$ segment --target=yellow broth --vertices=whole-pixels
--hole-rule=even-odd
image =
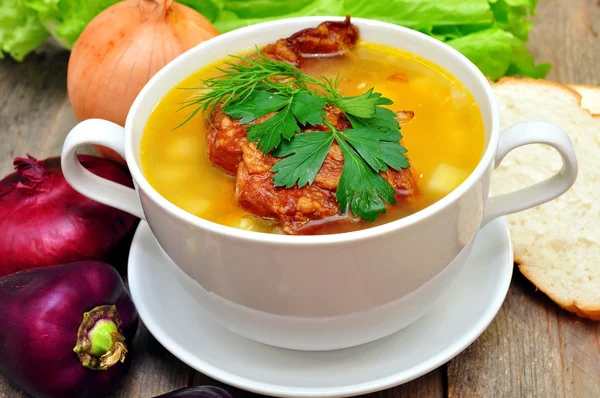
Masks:
[[[366,228],[395,220],[427,207],[452,191],[474,170],[482,155],[484,147],[484,128],[480,111],[473,97],[457,79],[438,66],[415,55],[392,48],[370,43],[360,42],[348,58],[321,58],[313,60],[303,71],[315,77],[324,76],[333,78],[339,74],[341,93],[348,96],[361,94],[372,87],[395,103],[388,107],[395,111],[414,111],[414,118],[402,127],[401,131],[411,164],[418,170],[419,199],[409,205],[400,204],[392,207],[374,223],[361,222],[319,229],[319,233],[336,233]],[[203,68],[185,79],[159,102],[150,117],[142,139],[141,154],[143,171],[150,184],[164,197],[177,206],[199,217],[227,226],[263,232],[274,232],[278,230],[273,222],[257,218],[237,205],[234,197],[235,179],[214,167],[208,159],[205,120],[203,116],[197,116],[179,129],[172,131],[185,117],[185,111],[176,112],[184,101],[194,95],[195,91],[180,88],[198,87],[200,79],[206,79],[221,74],[214,67],[223,66],[222,61]]]

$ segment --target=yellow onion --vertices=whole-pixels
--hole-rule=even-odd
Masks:
[[[80,121],[91,118],[102,118],[123,126],[130,108],[137,95],[150,78],[167,63],[182,53],[200,43],[218,35],[218,32],[207,19],[196,11],[186,6],[170,0],[125,0],[111,6],[95,17],[86,27],[74,45],[69,59],[67,84],[69,98],[73,107],[76,119]],[[105,148],[96,148],[103,156],[122,162],[119,155]]]

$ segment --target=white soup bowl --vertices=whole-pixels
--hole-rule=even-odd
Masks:
[[[362,344],[384,337],[412,323],[428,311],[460,272],[470,252],[478,230],[494,218],[544,203],[564,193],[575,181],[578,167],[575,154],[567,134],[556,126],[542,121],[523,122],[500,132],[497,104],[488,81],[468,59],[452,48],[419,32],[383,22],[353,18],[363,40],[398,48],[418,55],[442,67],[456,77],[476,99],[485,124],[485,151],[477,167],[461,185],[441,200],[414,214],[387,224],[355,232],[318,236],[289,236],[246,231],[213,223],[186,212],[161,196],[147,181],[141,168],[140,145],[146,124],[156,104],[185,78],[205,66],[238,52],[269,43],[327,20],[342,20],[338,17],[301,17],[264,23],[223,34],[199,45],[170,62],[146,84],[131,108],[124,128],[104,120],[92,119],[81,122],[70,132],[63,146],[62,163],[64,175],[75,190],[94,200],[126,211],[146,220],[162,249],[183,272],[179,274],[180,287],[168,287],[186,289],[195,300],[227,328],[251,339],[275,346],[305,350],[332,350]],[[531,143],[543,143],[553,146],[562,156],[563,168],[548,180],[509,194],[488,198],[490,175],[506,154],[514,148]],[[76,150],[86,144],[103,145],[124,156],[135,185],[133,189],[102,179],[85,170],[76,159]]]

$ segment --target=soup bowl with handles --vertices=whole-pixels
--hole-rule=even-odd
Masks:
[[[168,258],[179,285],[167,287],[187,290],[198,305],[208,311],[225,327],[250,339],[276,346],[302,350],[331,350],[367,343],[391,334],[412,323],[428,311],[460,272],[468,257],[478,230],[497,217],[529,208],[558,197],[572,186],[576,178],[578,165],[569,137],[557,126],[541,121],[522,122],[500,132],[498,108],[489,82],[467,58],[452,48],[419,32],[383,22],[353,18],[363,40],[401,49],[432,61],[456,77],[477,101],[485,125],[485,149],[479,163],[465,181],[445,197],[426,208],[396,221],[354,232],[315,236],[292,236],[246,231],[204,220],[177,207],[158,193],[145,178],[141,165],[141,140],[147,122],[156,104],[185,78],[202,68],[235,53],[266,44],[327,20],[343,20],[339,17],[300,17],[263,23],[223,34],[199,45],[176,58],[156,74],[140,92],[130,110],[124,127],[99,119],[86,120],[74,127],[65,141],[62,153],[62,166],[65,178],[74,189],[91,199],[133,214],[147,221],[160,247]],[[563,163],[559,172],[549,179],[512,193],[488,198],[490,176],[508,152],[517,147],[534,143],[551,145],[560,153]],[[76,151],[85,144],[101,145],[114,150],[123,156],[132,175],[135,190],[97,177],[83,168],[76,158]]]

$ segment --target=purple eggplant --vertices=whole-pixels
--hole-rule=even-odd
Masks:
[[[138,327],[138,314],[118,272],[106,263],[94,261],[82,261],[67,264],[26,270],[0,278],[0,372],[14,388],[20,389],[35,397],[105,397],[117,388],[129,369],[130,361],[129,347]]]
[[[213,386],[198,386],[194,387],[189,387],[183,388],[166,393],[159,396],[153,398],[233,398],[231,394],[225,390],[219,387]]]

